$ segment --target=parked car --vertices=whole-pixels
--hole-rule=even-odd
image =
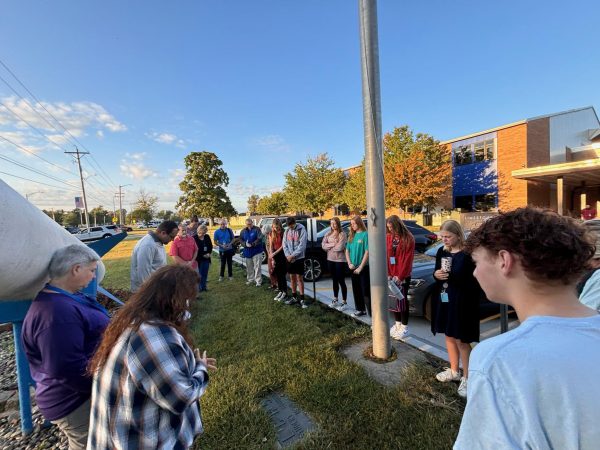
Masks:
[[[80,229],[78,227],[70,226],[66,226],[64,227],[69,233],[74,234],[76,234],[80,232]]]
[[[119,228],[123,231],[129,232],[133,231],[133,228],[131,226],[118,224],[115,226]]]
[[[411,315],[422,316],[428,320],[431,320],[431,309],[435,284],[435,280],[433,276],[435,265],[435,258],[438,250],[443,244],[439,242],[432,245],[426,250],[424,254],[415,255],[411,277],[411,281],[407,298],[409,303],[409,310]],[[481,297],[479,314],[481,319],[500,313],[499,312],[500,305],[489,301],[485,296]]]
[[[324,236],[330,231],[330,227],[328,226],[317,233],[317,242],[309,242],[307,246],[305,265],[304,280],[307,281],[319,280],[327,270],[326,252],[321,247]],[[402,220],[415,239],[415,248],[417,252],[424,252],[432,243],[436,242],[438,238],[436,234],[421,226],[412,220]],[[350,225],[350,220],[345,220],[341,222],[342,230],[348,234]],[[368,220],[363,218],[363,223],[368,227]]]
[[[121,233],[121,230],[115,225],[110,225],[106,226],[100,226],[92,227],[88,229],[84,229],[74,235],[83,242],[94,241],[99,239],[106,238]]]

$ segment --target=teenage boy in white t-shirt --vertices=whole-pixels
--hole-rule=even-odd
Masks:
[[[600,384],[597,373],[600,366],[600,314],[578,302],[575,287],[594,251],[593,240],[588,231],[574,220],[549,211],[528,207],[496,216],[483,224],[468,237],[466,249],[477,263],[474,275],[490,300],[514,307],[521,324],[515,330],[484,341],[475,347],[470,360],[467,405],[454,448],[458,450],[493,449],[597,449],[600,445],[600,427],[598,423],[600,403]]]

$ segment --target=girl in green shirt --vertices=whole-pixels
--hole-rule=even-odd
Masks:
[[[356,310],[353,314],[354,318],[365,315],[365,306],[367,314],[371,315],[370,288],[370,281],[368,263],[368,236],[366,228],[360,216],[354,216],[351,220],[350,227],[350,231],[345,253],[347,262],[351,272],[352,287],[355,306]]]

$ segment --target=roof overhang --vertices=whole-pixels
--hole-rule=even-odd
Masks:
[[[512,177],[518,179],[551,183],[555,183],[559,177],[562,177],[565,185],[580,186],[584,183],[588,186],[600,185],[600,158],[581,161],[569,162],[550,165],[516,170],[512,171]]]

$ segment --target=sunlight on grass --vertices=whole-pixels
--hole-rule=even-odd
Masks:
[[[192,306],[193,317],[191,327],[197,347],[218,359],[218,370],[212,373],[209,389],[202,399],[203,417],[206,432],[196,441],[196,449],[275,449],[276,434],[268,416],[260,406],[260,400],[268,393],[276,391],[287,395],[309,415],[317,426],[317,430],[309,434],[295,449],[450,449],[457,434],[465,401],[456,396],[456,385],[439,383],[433,378],[438,368],[431,364],[413,366],[405,370],[403,384],[394,388],[385,388],[369,378],[361,367],[345,358],[339,350],[357,341],[370,339],[370,328],[318,304],[306,310],[273,302],[273,294],[264,287],[244,286],[245,274],[239,266],[234,268],[234,281],[218,282],[218,258],[213,256],[207,291]],[[107,267],[106,288],[129,289],[129,257],[136,241],[123,241],[103,259]]]

